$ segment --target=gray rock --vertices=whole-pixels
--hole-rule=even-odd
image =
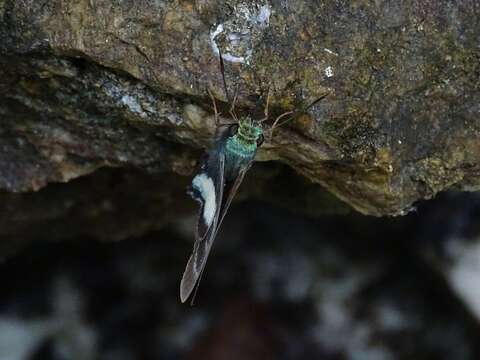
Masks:
[[[362,213],[374,215],[393,215],[406,213],[416,200],[434,197],[436,193],[453,187],[470,191],[479,189],[479,88],[478,9],[474,2],[356,3],[296,1],[122,1],[41,2],[29,0],[1,0],[0,13],[0,187],[9,192],[37,191],[52,182],[65,182],[104,167],[135,167],[151,172],[171,171],[185,176],[192,173],[199,154],[195,149],[207,147],[214,129],[207,87],[220,99],[226,101],[218,58],[219,49],[224,56],[226,80],[231,94],[238,89],[238,112],[262,113],[268,88],[272,91],[272,115],[304,106],[323,94],[330,94],[307,113],[277,131],[258,156],[258,160],[277,160],[288,164],[298,173],[325,188]]]

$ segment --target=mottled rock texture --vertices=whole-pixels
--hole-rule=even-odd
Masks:
[[[207,87],[228,107],[219,65],[219,49],[224,56],[226,81],[231,95],[238,90],[237,106],[239,113],[262,115],[268,91],[272,93],[271,116],[306,105],[325,93],[330,95],[287,126],[279,128],[258,154],[258,160],[277,160],[287,164],[299,174],[319,184],[363,214],[380,215],[404,214],[416,200],[430,197],[446,189],[478,190],[480,186],[480,104],[480,48],[480,6],[477,1],[321,1],[299,0],[292,1],[136,0],[116,1],[104,0],[0,0],[0,188],[8,192],[28,192],[38,190],[53,182],[65,182],[104,167],[139,168],[149,173],[191,175],[202,149],[208,146],[215,128]],[[167,181],[162,189],[166,193],[177,185]],[[151,190],[136,185],[130,192],[140,193]]]

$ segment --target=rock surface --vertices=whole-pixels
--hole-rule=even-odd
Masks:
[[[478,289],[480,265],[479,197],[475,195],[446,194],[405,217],[376,219],[349,212],[350,208],[375,216],[407,214],[416,202],[448,189],[480,190],[480,21],[478,1],[342,1],[94,0],[0,0],[0,254],[3,260],[0,270],[0,357],[12,359],[222,359],[235,353],[242,359],[349,359],[353,360],[432,359],[479,359],[480,307]],[[328,96],[267,138],[236,199],[254,199],[233,207],[217,240],[193,311],[179,304],[178,282],[191,249],[194,205],[184,192],[205,148],[210,146],[215,125],[208,89],[216,96],[222,114],[228,113],[229,101],[237,92],[237,113],[262,117],[269,92],[271,120],[288,110],[302,109],[323,94]],[[220,68],[220,52],[225,64],[226,93]],[[126,240],[106,245],[94,240]],[[325,212],[343,216],[324,217]]]
[[[380,216],[406,213],[414,202],[453,187],[465,190],[479,190],[480,117],[480,51],[478,47],[480,10],[476,1],[393,2],[289,1],[187,1],[68,1],[0,0],[0,188],[8,192],[28,192],[38,190],[53,182],[65,182],[104,167],[138,168],[153,173],[191,174],[202,149],[208,145],[215,127],[206,88],[210,89],[219,100],[227,101],[219,65],[219,51],[224,55],[226,81],[231,95],[238,89],[238,113],[262,114],[268,91],[272,93],[271,113],[275,115],[306,105],[325,93],[329,96],[285,127],[279,128],[258,154],[258,160],[278,160],[289,165],[299,174],[322,186],[360,212]]]

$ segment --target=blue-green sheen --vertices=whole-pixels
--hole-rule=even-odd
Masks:
[[[228,139],[226,145],[226,157],[238,157],[250,160],[254,157],[257,149],[257,143],[259,139],[263,134],[263,130],[261,126],[250,117],[239,119],[239,126],[236,134]]]

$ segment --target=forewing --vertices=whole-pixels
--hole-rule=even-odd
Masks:
[[[199,241],[205,237],[212,223],[209,224],[207,220],[219,219],[217,212],[221,206],[223,193],[225,174],[225,165],[224,144],[228,136],[228,126],[219,126],[216,131],[214,144],[214,148],[207,153],[203,160],[200,173],[193,179],[190,194],[200,205],[195,233],[195,242]],[[215,194],[215,198],[209,196],[207,201],[201,190],[203,187],[205,193]],[[216,190],[213,193],[212,189]]]
[[[201,277],[212,245],[216,235],[223,196],[224,186],[225,158],[223,152],[211,153],[206,165],[194,179],[192,183],[192,194],[197,201],[201,204],[197,222],[196,238],[193,251],[186,266],[182,279],[180,287],[180,297],[182,302],[185,302],[191,294]]]
[[[232,201],[234,197],[238,190],[238,189],[244,178],[246,173],[250,167],[251,163],[246,167],[240,170],[237,176],[234,180],[226,182],[222,204],[220,211],[219,218],[216,228],[217,233],[220,227]]]

